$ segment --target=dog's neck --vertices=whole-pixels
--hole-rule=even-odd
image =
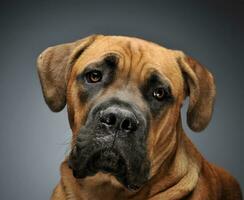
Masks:
[[[197,184],[201,167],[201,159],[197,159],[201,156],[196,149],[189,139],[188,139],[183,130],[182,131],[180,141],[174,154],[171,155],[166,162],[162,164],[157,173],[150,182],[152,186],[150,189],[149,200],[168,199],[182,199],[192,192],[195,188]]]
[[[100,200],[102,196],[102,198],[110,200],[123,200],[127,198],[127,195],[126,190],[112,175],[101,173],[100,172],[93,176],[90,176],[83,179],[77,179],[73,177],[72,171],[68,166],[68,165],[67,161],[64,161],[61,165],[61,174],[65,174],[65,176],[62,176],[61,181],[61,186],[65,192],[65,198],[68,200]]]
[[[99,200],[103,195],[107,199],[115,199],[119,200],[126,199],[132,199],[137,200],[146,198],[151,200],[166,199],[181,199],[188,195],[196,187],[201,166],[201,159],[194,159],[201,156],[187,137],[181,127],[180,130],[179,138],[179,142],[176,149],[160,167],[157,172],[142,189],[135,193],[130,192],[126,189],[111,175],[100,173],[98,173],[94,176],[79,180],[75,179],[72,174],[72,172],[69,168],[65,160],[61,166],[61,173],[67,175],[61,179],[65,187],[67,195],[71,195],[69,199],[75,200],[76,199],[86,199]],[[94,196],[95,194],[99,196]]]

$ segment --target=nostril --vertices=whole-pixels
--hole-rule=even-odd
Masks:
[[[132,123],[134,122],[130,119],[126,118],[121,124],[121,129],[127,131],[132,131],[136,129],[136,127],[135,123]]]
[[[107,115],[102,117],[101,120],[101,122],[111,126],[114,125],[115,125],[116,121],[116,117],[115,114],[111,113],[107,114]]]

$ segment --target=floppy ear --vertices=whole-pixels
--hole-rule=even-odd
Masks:
[[[42,88],[43,95],[46,102],[50,109],[55,112],[61,111],[65,107],[66,103],[66,89],[69,73],[71,68],[75,61],[84,51],[87,47],[93,43],[98,36],[97,35],[93,35],[80,40],[74,42],[58,45],[48,48],[41,53],[38,58],[37,63],[38,72]]]
[[[215,97],[216,93],[214,79],[211,73],[203,66],[199,62],[192,58],[184,55],[184,56],[180,58],[179,62],[183,75],[185,79],[186,96],[189,96],[189,105],[187,113],[187,122],[189,127],[194,131],[199,132],[203,130],[208,124],[210,120],[212,115]]]

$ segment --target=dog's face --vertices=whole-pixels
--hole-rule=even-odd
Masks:
[[[154,174],[170,153],[174,151],[177,144],[177,129],[180,125],[180,108],[186,96],[190,97],[188,113],[188,123],[191,128],[196,131],[202,130],[210,120],[215,92],[213,79],[210,73],[198,63],[181,52],[167,49],[146,41],[134,38],[109,36],[92,36],[76,42],[53,47],[46,50],[38,59],[39,74],[45,99],[50,108],[54,111],[60,111],[67,104],[70,125],[73,133],[72,142],[72,150],[68,159],[69,164],[76,179],[94,175],[98,172],[111,173],[125,187],[131,189],[138,189]]]

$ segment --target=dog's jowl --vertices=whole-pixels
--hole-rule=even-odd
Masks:
[[[136,38],[117,36],[93,35],[80,40],[47,48],[38,58],[38,71],[45,101],[51,110],[55,112],[61,111],[67,105],[68,116],[72,134],[71,149],[69,154],[60,166],[61,178],[52,195],[51,199],[96,200],[110,199],[157,200],[197,199],[206,200],[238,200],[242,199],[239,185],[231,175],[221,168],[206,161],[185,134],[182,126],[180,110],[184,100],[189,96],[189,104],[187,114],[187,122],[189,127],[196,132],[202,131],[208,124],[212,115],[215,96],[215,86],[212,74],[197,61],[180,51],[172,50],[144,40]]]

